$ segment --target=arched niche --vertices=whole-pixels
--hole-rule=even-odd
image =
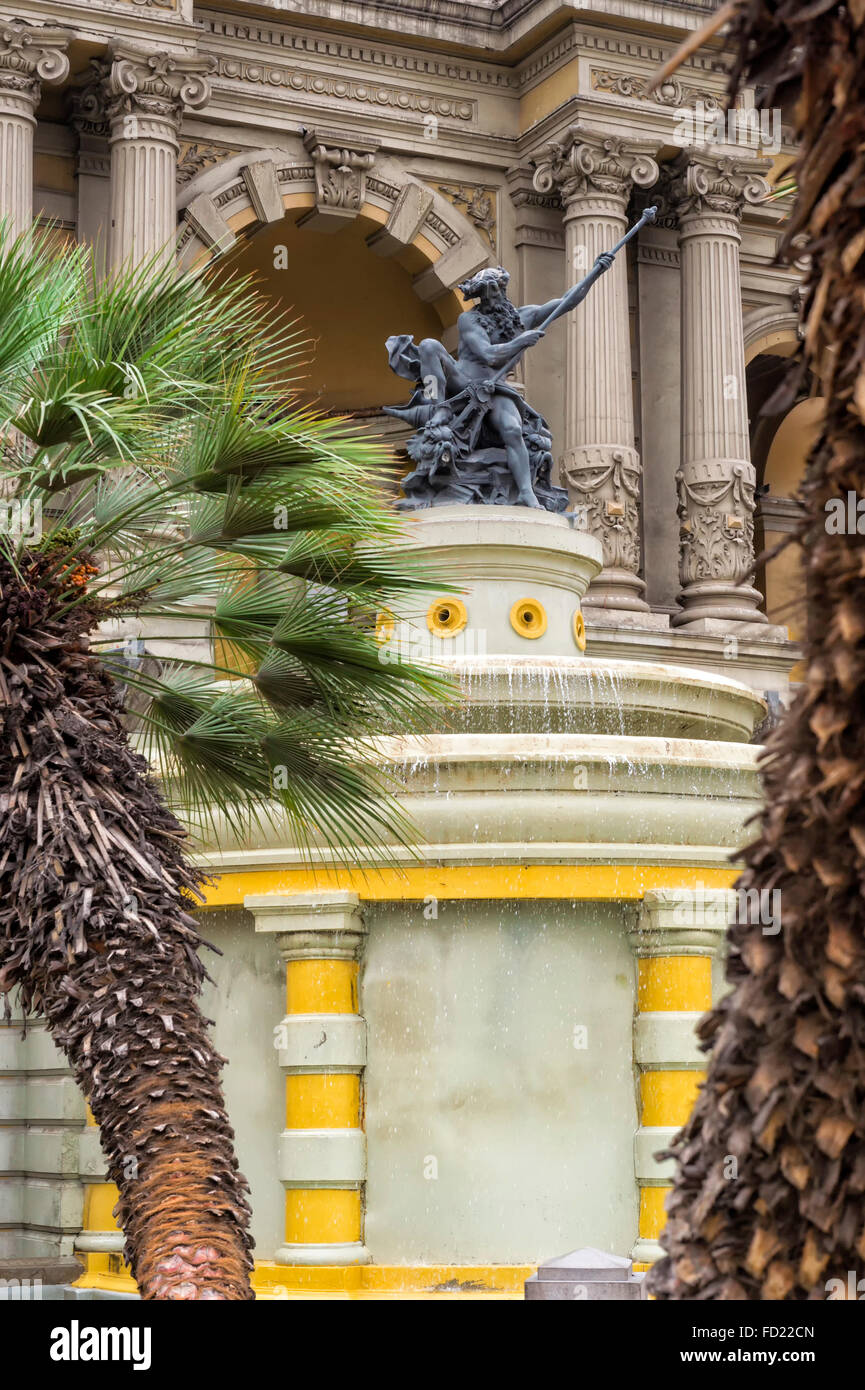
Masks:
[[[308,138],[289,149],[271,149],[235,156],[199,175],[184,188],[179,202],[180,228],[178,244],[181,263],[196,266],[220,250],[225,273],[253,274],[260,289],[280,311],[288,311],[308,336],[312,347],[302,395],[328,410],[375,414],[382,404],[405,400],[410,389],[389,371],[384,344],[390,334],[446,337],[464,306],[456,285],[490,260],[490,250],[469,221],[447,199],[412,176],[395,157],[372,154],[344,207],[332,207],[322,189],[321,171],[316,166],[317,146]]]
[[[756,517],[757,543],[763,550],[770,551],[798,528],[802,510],[798,497],[810,455],[821,431],[825,403],[821,397],[810,397],[799,401],[777,421],[766,451],[760,477],[769,490],[758,502]],[[766,598],[766,609],[770,620],[787,626],[794,641],[804,635],[804,578],[801,567],[801,553],[797,544],[791,544],[762,566],[760,583]]]
[[[743,327],[746,367],[760,354],[770,354],[775,357],[788,358],[796,352],[800,342],[800,316],[793,308],[783,305],[759,306],[744,316]]]

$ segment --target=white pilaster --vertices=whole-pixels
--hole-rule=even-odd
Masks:
[[[111,187],[110,182],[111,159],[108,138],[110,132],[101,92],[108,65],[94,59],[90,81],[73,92],[70,101],[70,122],[78,133],[78,152],[76,162],[77,188],[77,234],[79,243],[91,247],[98,274],[104,274],[108,262],[109,244]]]

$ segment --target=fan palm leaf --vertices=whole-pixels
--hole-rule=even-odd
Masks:
[[[196,1001],[204,974],[192,909],[203,883],[188,857],[188,826],[211,838],[227,823],[239,834],[280,817],[292,846],[356,861],[377,845],[410,845],[414,833],[378,767],[372,735],[381,728],[418,728],[450,689],[435,673],[407,662],[384,663],[375,636],[376,615],[396,599],[410,600],[426,581],[382,493],[383,455],[371,437],[296,404],[289,379],[302,342],[297,332],[267,313],[252,288],[152,264],[97,284],[86,250],[54,251],[0,238],[0,490],[7,517],[38,518],[40,526],[8,526],[0,538],[0,799],[0,993],[15,988],[25,1009],[38,1008],[69,1059],[101,1129],[130,1264],[145,1298],[249,1298],[251,1261],[245,1184],[238,1172],[219,1082],[220,1066]],[[167,632],[184,659],[158,658]]]

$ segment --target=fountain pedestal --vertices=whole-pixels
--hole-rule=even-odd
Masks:
[[[409,518],[408,527],[413,543],[422,549],[441,582],[458,587],[459,595],[433,597],[424,613],[398,624],[394,636],[398,642],[419,645],[434,660],[465,656],[577,655],[585,643],[580,601],[604,563],[601,541],[573,527],[565,516],[523,507],[454,506],[428,509]]]
[[[301,898],[309,911],[338,892],[355,894],[366,945],[348,1005],[368,1026],[361,1097],[352,1089],[351,1125],[366,1133],[363,1213],[352,1207],[352,1239],[369,1252],[371,1267],[350,1277],[374,1279],[376,1265],[399,1267],[402,1287],[519,1288],[541,1261],[586,1244],[646,1263],[655,1256],[670,1170],[654,1156],[687,1116],[703,1066],[693,1025],[712,997],[713,956],[723,932],[706,926],[706,906],[736,881],[730,859],[759,803],[758,748],[748,742],[766,707],[754,692],[724,676],[648,660],[603,660],[582,644],[581,600],[602,562],[600,543],[559,516],[517,508],[432,508],[406,521],[412,540],[443,585],[379,621],[382,660],[401,660],[404,648],[451,671],[465,698],[434,710],[425,735],[381,734],[379,756],[418,832],[418,849],[370,845],[355,865],[332,864],[323,850],[314,868],[277,817],[248,846],[227,823],[209,860],[225,879],[244,873],[258,884],[246,907],[259,920],[269,894]],[[255,1233],[261,1253],[289,1250],[299,1272],[280,1264],[278,1283],[302,1285],[344,1206],[347,1174],[327,1167],[330,1140],[310,1146],[301,1176],[309,1210],[322,1213],[319,1225]],[[255,1088],[238,1086],[230,1103],[258,1211],[283,1193],[275,1165],[262,1152]],[[216,1045],[230,1057],[245,1045],[241,1024],[259,1008],[249,975],[230,977],[234,1013],[217,1027]],[[326,995],[328,961],[320,950],[319,1000],[303,1004],[317,1022],[333,1008]],[[238,949],[212,915],[204,934],[225,948],[229,973]],[[316,1074],[323,1070],[317,1054],[282,1061]],[[337,1075],[361,1064],[349,1054],[334,1058]],[[284,1128],[284,1103],[274,1102],[274,1134]]]

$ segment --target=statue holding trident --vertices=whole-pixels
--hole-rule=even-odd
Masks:
[[[554,321],[579,305],[625,244],[647,223],[655,220],[657,209],[649,206],[635,224],[611,250],[600,254],[588,274],[564,295],[545,304],[516,308],[507,297],[509,273],[501,267],[483,269],[458,287],[465,298],[479,302],[460,316],[457,358],[453,357],[437,339],[424,339],[418,345],[410,335],[391,336],[386,343],[391,370],[416,385],[408,406],[384,408],[387,413],[411,424],[417,430],[408,443],[408,454],[417,467],[401,481],[404,496],[396,505],[404,511],[457,503],[522,505],[561,513],[567,507],[568,493],[552,483],[552,437],[546,421],[505,380],[527,350],[536,344]]]

